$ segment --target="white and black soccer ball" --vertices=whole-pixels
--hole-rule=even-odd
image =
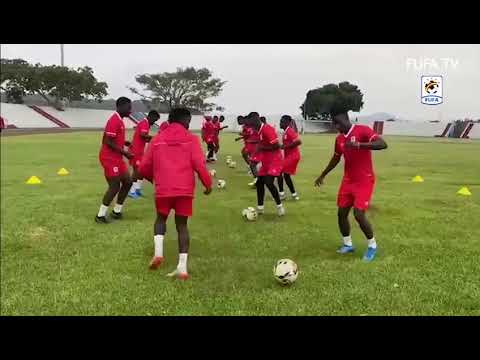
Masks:
[[[220,189],[224,189],[226,186],[226,181],[222,179],[219,179],[217,182],[217,188]]]
[[[298,268],[297,264],[293,261],[289,259],[279,259],[273,269],[273,273],[275,278],[280,284],[285,285],[289,285],[295,282],[298,276]]]
[[[258,214],[255,208],[251,207],[247,207],[249,208],[243,210],[242,212],[242,216],[247,220],[250,221],[256,221],[258,217]]]

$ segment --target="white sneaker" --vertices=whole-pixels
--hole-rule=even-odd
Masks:
[[[301,199],[300,198],[298,195],[292,195],[293,199],[297,201]]]
[[[180,280],[186,280],[189,278],[189,274],[186,272],[181,272],[177,269],[176,269],[172,272],[167,274],[166,276],[169,277],[175,277],[179,279]]]
[[[253,187],[255,187],[257,180],[257,178],[256,178],[250,183],[248,183],[248,186]]]
[[[283,205],[279,206],[277,206],[277,210],[278,216],[284,216],[285,214],[285,209]]]
[[[257,206],[257,214],[264,214],[264,208],[261,208]]]
[[[286,200],[287,197],[286,196],[284,192],[283,193],[279,193],[280,199],[282,200]]]

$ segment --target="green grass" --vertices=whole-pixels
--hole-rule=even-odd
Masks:
[[[177,245],[175,229],[170,220],[166,240],[166,265],[156,272],[146,270],[153,251],[152,227],[155,213],[151,185],[144,186],[147,198],[126,202],[124,220],[105,226],[92,222],[106,186],[97,158],[100,133],[75,133],[1,138],[1,315],[451,315],[480,314],[480,167],[477,158],[480,153],[480,142],[464,142],[421,138],[387,137],[388,150],[375,153],[374,158],[378,181],[369,217],[373,223],[379,248],[379,256],[373,263],[365,264],[360,259],[367,243],[353,221],[353,238],[358,250],[354,256],[339,256],[335,251],[340,242],[336,221],[336,193],[342,173],[341,165],[332,172],[322,190],[313,188],[313,181],[331,157],[334,138],[330,135],[304,135],[303,158],[295,182],[301,197],[301,202],[286,201],[287,216],[277,219],[272,201],[266,202],[266,214],[256,222],[246,223],[240,216],[241,209],[256,204],[256,193],[247,187],[248,178],[232,134],[222,136],[222,155],[216,167],[217,177],[227,179],[227,189],[203,196],[199,188],[190,229],[192,238],[189,265],[192,279],[184,283],[167,278],[165,274],[177,265]],[[290,258],[297,262],[301,271],[297,283],[287,288],[280,287],[272,278],[272,267],[277,258]],[[239,165],[235,170],[225,167],[225,155],[232,155]],[[474,194],[470,198],[457,195],[455,191],[466,184]],[[37,175],[44,182],[40,185],[25,185],[30,175]],[[425,178],[425,183],[411,183],[409,179],[418,174]],[[64,178],[55,173],[62,167],[68,168],[70,175]]]

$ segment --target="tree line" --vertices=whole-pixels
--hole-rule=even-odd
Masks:
[[[85,66],[74,69],[63,66],[51,65],[31,64],[22,59],[7,59],[1,58],[0,89],[4,92],[7,102],[22,104],[26,95],[39,95],[50,105],[62,110],[66,103],[76,101],[92,101],[101,102],[108,94],[108,86],[106,82],[98,81],[92,68]],[[139,74],[135,78],[138,87],[128,86],[129,91],[139,96],[148,109],[156,109],[164,113],[175,107],[184,106],[196,113],[202,113],[214,110],[222,112],[226,109],[210,101],[221,93],[226,82],[219,78],[215,78],[209,69],[203,68],[186,67],[177,69],[173,72],[167,72],[152,74]],[[342,82],[338,84],[330,84],[308,91],[304,101],[300,107],[303,117],[310,119],[329,120],[333,112],[359,111],[363,106],[363,95],[358,86],[347,82]]]

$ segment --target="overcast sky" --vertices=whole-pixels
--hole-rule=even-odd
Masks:
[[[135,98],[125,86],[136,85],[134,78],[136,74],[173,71],[178,67],[192,66],[209,68],[215,76],[227,81],[222,94],[213,101],[227,108],[227,113],[237,114],[255,111],[265,114],[298,114],[307,90],[333,82],[349,81],[358,85],[363,92],[365,105],[361,114],[388,112],[404,118],[422,120],[427,119],[467,117],[480,118],[479,86],[480,82],[480,45],[291,45],[210,45],[104,44],[65,44],[65,65],[74,67],[87,65],[93,68],[97,78],[109,84],[109,96],[116,98],[123,95]],[[59,44],[1,44],[1,58],[22,58],[33,63],[60,64]],[[421,105],[420,100],[420,79],[422,75],[442,75],[444,79],[444,104],[435,106]],[[437,63],[438,67],[421,67],[424,61]]]

